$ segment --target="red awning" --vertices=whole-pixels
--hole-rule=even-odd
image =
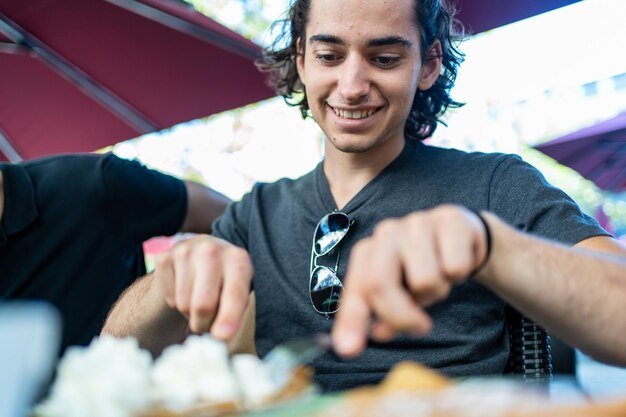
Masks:
[[[468,29],[471,35],[499,27],[562,7],[575,3],[582,0],[456,0],[459,13],[458,17]]]
[[[90,151],[147,133],[161,130],[177,124],[268,98],[274,95],[253,63],[261,49],[249,40],[227,29],[181,2],[168,0],[0,0],[0,153],[0,159],[28,159],[42,155],[65,152]]]

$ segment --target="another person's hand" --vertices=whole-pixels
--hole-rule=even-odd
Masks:
[[[340,309],[337,313],[333,330],[333,340],[336,351],[343,356],[353,356],[361,352],[366,346],[368,333],[377,341],[388,341],[399,331],[423,336],[432,326],[430,318],[423,309],[447,297],[453,285],[463,281],[479,268],[483,267],[488,255],[488,232],[477,214],[460,206],[445,205],[429,210],[412,213],[402,218],[382,221],[375,229],[371,236],[358,242],[352,250],[345,280]]]
[[[206,235],[202,235],[179,243],[170,250],[156,258],[155,278],[161,287],[167,304],[188,318],[190,330],[195,333],[210,331],[214,337],[227,340],[234,336],[241,324],[242,318],[248,302],[253,272],[252,263],[247,251],[221,239]]]

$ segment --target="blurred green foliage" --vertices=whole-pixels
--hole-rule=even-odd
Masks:
[[[266,16],[265,12],[268,1],[264,0],[183,0],[190,4],[197,10],[203,14],[217,21],[232,30],[250,39],[260,42],[260,38],[270,27],[272,20]],[[241,15],[239,19],[225,19],[228,9],[233,10],[241,10]]]
[[[575,171],[559,163],[542,153],[530,147],[525,147],[520,153],[524,160],[530,163],[539,169],[550,183],[560,188],[572,197],[587,214],[594,216],[599,206],[607,215],[617,235],[626,234],[626,192],[620,193],[613,193],[601,190],[592,182],[583,177]]]

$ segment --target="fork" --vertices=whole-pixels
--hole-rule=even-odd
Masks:
[[[267,368],[272,379],[278,386],[282,386],[288,382],[296,369],[300,366],[310,362],[328,351],[331,347],[331,338],[329,334],[320,333],[318,334],[291,339],[274,347],[263,359],[264,366]]]

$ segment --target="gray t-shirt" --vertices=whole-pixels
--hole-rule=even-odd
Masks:
[[[430,146],[408,139],[405,148],[397,158],[366,186],[342,209],[354,223],[342,243],[338,275],[344,277],[351,247],[360,239],[371,234],[376,224],[386,218],[403,216],[417,210],[428,209],[444,203],[460,204],[474,210],[489,210],[520,230],[572,245],[586,238],[607,233],[592,219],[585,215],[567,195],[548,184],[537,170],[516,156],[501,154],[470,153]],[[320,219],[337,208],[320,164],[311,172],[296,180],[283,179],[271,184],[258,184],[239,202],[231,204],[227,210],[214,224],[214,234],[248,250],[255,268],[253,283],[256,294],[256,347],[262,357],[276,344],[293,337],[331,330],[332,322],[313,310],[309,296],[310,256],[314,230]],[[470,279],[452,289],[449,298],[426,309],[435,322],[432,332],[424,337],[401,336],[386,344],[370,342],[365,352],[355,359],[344,360],[329,352],[314,362],[317,382],[326,390],[340,390],[359,385],[378,382],[395,363],[404,360],[418,361],[452,376],[496,374],[502,372],[508,355],[508,344],[504,321],[504,303],[488,289]]]

